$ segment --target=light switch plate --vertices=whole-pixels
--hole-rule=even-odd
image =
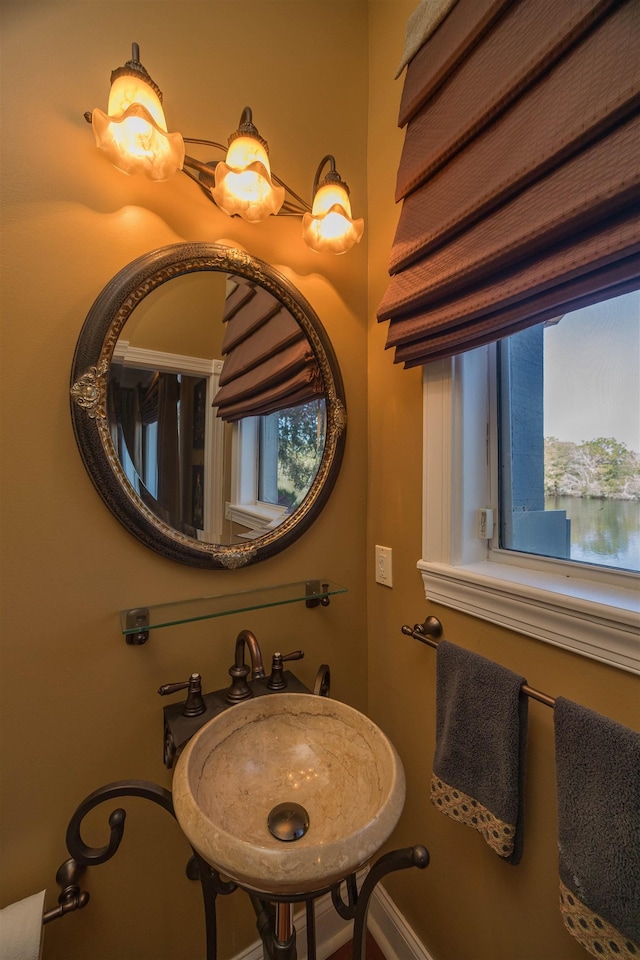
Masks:
[[[392,588],[393,583],[392,576],[392,548],[384,546],[376,545],[375,550],[375,578],[376,582]]]

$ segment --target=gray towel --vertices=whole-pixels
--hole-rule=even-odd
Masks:
[[[492,849],[511,864],[517,864],[522,854],[524,819],[523,792],[528,700],[520,689],[526,679],[489,660],[443,640],[437,647],[436,740],[430,801],[444,814],[479,831]]]
[[[554,713],[558,815],[560,905],[565,927],[595,957],[640,958],[640,734],[588,709],[563,698],[557,698]]]

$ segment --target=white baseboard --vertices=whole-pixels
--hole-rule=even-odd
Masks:
[[[383,887],[378,885],[372,896],[368,913],[367,926],[387,960],[433,960]],[[325,960],[352,938],[352,921],[343,921],[336,912],[329,894],[316,901],[315,917],[316,921],[316,944],[317,960]],[[306,916],[303,910],[295,915],[298,957],[302,960],[306,957]],[[263,960],[263,949],[261,940],[256,942],[236,956],[233,960]]]
[[[382,886],[378,885],[375,890],[370,903],[367,926],[387,960],[433,960],[404,917],[399,911],[394,902]]]

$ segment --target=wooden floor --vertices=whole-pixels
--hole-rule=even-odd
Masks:
[[[368,932],[367,937],[366,960],[385,960],[384,955],[369,933]],[[350,941],[332,955],[328,960],[351,960],[351,953],[352,945]]]

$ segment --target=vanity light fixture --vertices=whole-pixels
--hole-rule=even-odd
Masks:
[[[225,161],[218,162],[215,168],[215,186],[211,192],[213,199],[222,210],[231,216],[237,215],[249,222],[258,222],[271,215],[277,215],[285,200],[285,188],[272,181],[267,144],[260,136],[252,121],[251,109],[247,106],[243,112],[238,130],[229,137],[229,145]]]
[[[254,125],[250,107],[243,109],[238,129],[229,137],[228,148],[214,141],[187,138],[178,133],[169,133],[162,105],[162,93],[140,62],[138,43],[132,43],[132,59],[112,73],[107,113],[97,108],[85,114],[85,119],[92,125],[97,145],[118,169],[128,174],[142,174],[155,181],[167,180],[180,169],[198,184],[209,199],[230,216],[239,216],[247,222],[259,222],[272,215],[292,215],[303,217],[302,238],[316,252],[346,253],[362,236],[365,221],[352,219],[348,188],[337,173],[333,156],[324,156],[314,178],[312,207],[271,171],[267,144]],[[225,153],[225,159],[203,162],[185,154],[185,143],[211,147]],[[320,176],[328,163],[331,169],[320,183]]]
[[[128,174],[142,173],[152,180],[167,180],[183,167],[185,156],[184,140],[179,133],[168,133],[162,103],[162,93],[139,61],[139,47],[135,42],[132,46],[132,58],[123,66],[113,71],[111,77],[111,87],[106,115],[100,108],[84,116],[92,125],[98,147],[105,153],[117,168]]]
[[[319,165],[314,179],[312,211],[303,215],[302,231],[303,239],[313,249],[319,252],[344,253],[361,239],[364,228],[364,219],[352,220],[348,187],[335,168],[335,159],[330,155],[326,155]],[[320,183],[320,175],[328,162],[331,168]]]

